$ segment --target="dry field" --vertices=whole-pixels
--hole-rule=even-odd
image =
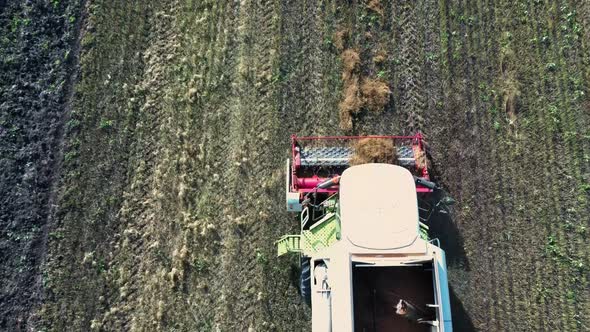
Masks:
[[[458,201],[449,215],[436,214],[430,228],[447,252],[454,324],[457,331],[590,331],[590,261],[588,248],[590,197],[590,2],[579,0],[274,0],[219,1],[215,0],[82,0],[0,1],[0,331],[308,331],[311,312],[298,297],[298,258],[275,258],[274,242],[282,234],[297,231],[297,219],[284,211],[284,162],[289,154],[289,135],[410,134],[422,130],[429,144],[434,178]]]

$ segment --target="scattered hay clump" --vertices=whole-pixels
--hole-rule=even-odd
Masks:
[[[430,163],[425,152],[421,149],[414,149],[414,157],[416,165],[418,169],[430,168]]]
[[[363,103],[360,93],[359,82],[358,69],[360,62],[360,57],[357,51],[349,48],[342,53],[343,70],[342,74],[343,84],[343,93],[341,102],[339,104],[340,127],[345,130],[351,130],[353,125],[352,122],[352,115],[358,113],[362,107]]]
[[[382,64],[387,61],[388,56],[387,52],[381,50],[377,52],[373,58],[373,62],[376,64]]]
[[[343,98],[339,105],[341,124],[341,128],[352,129],[352,114],[355,114],[359,112],[363,104],[360,94],[358,79],[355,77],[345,82],[345,85],[343,94]]]
[[[388,104],[390,99],[391,91],[388,85],[384,81],[376,79],[367,79],[363,81],[361,87],[361,91],[363,96],[363,100],[365,107],[369,110],[376,112],[382,112],[387,104]]]
[[[351,166],[369,163],[380,163],[395,164],[397,160],[397,153],[393,139],[365,138],[355,142],[352,146],[353,154],[350,160],[350,164]]]
[[[383,16],[384,12],[384,10],[381,0],[369,0],[366,5],[367,8],[372,11],[380,15],[381,16]]]
[[[359,54],[356,50],[352,49],[348,49],[343,52],[341,56],[343,65],[343,69],[342,78],[344,82],[351,79],[355,75],[358,70],[360,62],[360,58]]]
[[[334,33],[333,39],[334,45],[338,51],[342,51],[346,47],[346,43],[348,39],[349,35],[349,31],[347,29],[343,29]]]

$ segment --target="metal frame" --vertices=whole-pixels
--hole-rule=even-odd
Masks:
[[[414,135],[410,136],[390,135],[347,136],[319,136],[299,137],[296,135],[291,135],[291,154],[290,185],[289,191],[292,193],[299,193],[300,201],[305,194],[312,192],[317,193],[325,193],[330,194],[338,192],[338,184],[329,188],[324,189],[316,188],[319,184],[329,179],[316,176],[302,177],[298,176],[298,172],[301,168],[301,157],[298,142],[305,141],[311,141],[350,140],[357,140],[366,138],[389,139],[410,141],[413,150],[425,152],[425,149],[422,134],[418,132]],[[417,169],[421,174],[422,179],[430,180],[428,168],[425,164],[423,168]],[[431,193],[433,190],[418,184],[415,190],[419,193]]]

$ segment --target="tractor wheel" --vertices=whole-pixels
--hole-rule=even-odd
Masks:
[[[307,305],[311,307],[311,267],[310,258],[308,257],[301,256],[300,261],[301,266],[300,281],[300,293],[302,298]]]

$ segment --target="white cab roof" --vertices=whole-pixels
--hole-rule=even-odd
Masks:
[[[340,180],[340,211],[342,239],[347,240],[353,245],[360,248],[385,250],[390,249],[398,249],[411,246],[419,236],[418,211],[417,198],[414,180],[412,174],[405,168],[389,164],[365,164],[348,168],[343,173]]]

